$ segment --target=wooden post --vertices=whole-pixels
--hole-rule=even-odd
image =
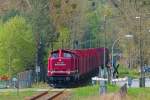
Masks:
[[[121,97],[125,97],[127,93],[127,84],[125,84],[120,88],[119,93]]]

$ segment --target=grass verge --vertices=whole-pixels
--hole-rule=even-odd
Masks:
[[[130,69],[126,67],[120,66],[118,70],[119,73],[119,77],[122,77],[129,76],[133,78],[138,78],[140,74],[139,75],[139,71],[136,69]]]
[[[88,86],[76,88],[74,89],[72,95],[73,93],[72,98],[74,100],[85,100],[85,98],[93,96],[98,96],[99,94],[99,85],[93,85],[95,86],[89,85]],[[107,88],[108,92],[112,93],[110,92],[117,92],[119,89],[120,88],[114,85],[109,85],[107,86],[108,90]]]
[[[28,96],[32,96],[32,95],[37,93],[38,92],[30,91],[22,91],[24,92],[20,91],[22,92],[17,93],[17,91],[15,92],[1,92],[0,95],[0,100],[24,100],[24,98]]]
[[[93,85],[95,86],[89,85],[88,86],[82,87],[77,88],[73,89],[72,98],[71,100],[92,100],[90,99],[94,100],[98,100],[100,99],[99,92],[99,85]],[[150,100],[150,88],[128,88],[127,97],[127,99],[125,100]],[[108,85],[107,88],[108,91],[106,92],[110,93],[107,95],[110,96],[119,91],[120,87],[113,85]],[[119,100],[121,99],[116,99]]]
[[[32,88],[40,88],[47,89],[51,87],[45,82],[37,82],[39,83],[34,83],[32,86]]]
[[[150,100],[150,88],[129,88],[128,91],[128,95],[130,99],[131,100]]]

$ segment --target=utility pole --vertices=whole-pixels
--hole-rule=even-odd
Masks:
[[[106,16],[104,16],[104,26],[103,24],[104,30],[104,49],[103,62],[103,66],[99,66],[99,76],[103,77],[101,78],[105,78],[109,75],[105,74],[107,73],[106,69],[107,71],[106,66],[106,48],[105,50],[106,46]],[[102,67],[103,67],[103,68],[102,69]]]
[[[145,80],[144,76],[143,63],[143,56],[142,53],[143,55],[143,51],[142,47],[143,49],[142,45],[143,41],[142,43],[142,37],[141,26],[142,28],[141,23],[141,14],[139,18],[140,24],[140,71],[141,69],[140,78],[140,87],[145,87]]]
[[[139,33],[140,37],[139,42],[139,49],[140,63],[140,75],[139,86],[141,87],[145,87],[145,82],[144,71],[143,66],[144,68],[143,64],[144,66],[143,61],[143,49],[142,42],[143,44],[142,35],[142,10],[139,8],[138,12],[139,10],[139,16],[135,18],[138,19],[139,19]]]
[[[11,67],[10,69],[11,65],[11,56],[9,52],[9,60],[8,58],[9,62],[8,60],[9,64],[9,68],[8,70],[9,74],[9,77],[11,77]]]
[[[106,79],[106,48],[105,50],[106,46],[106,15],[104,15],[104,76]]]

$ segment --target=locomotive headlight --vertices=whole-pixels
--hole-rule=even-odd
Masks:
[[[48,75],[52,73],[48,70],[47,73]]]
[[[51,71],[51,74],[53,74],[53,71]]]
[[[70,74],[72,72],[69,71],[66,73]]]
[[[47,72],[53,74],[54,71],[49,71]]]

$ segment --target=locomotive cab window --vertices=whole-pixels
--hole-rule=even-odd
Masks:
[[[58,58],[58,53],[52,53],[51,57],[54,58]]]
[[[73,56],[69,53],[64,52],[64,57],[67,58],[71,58]]]

